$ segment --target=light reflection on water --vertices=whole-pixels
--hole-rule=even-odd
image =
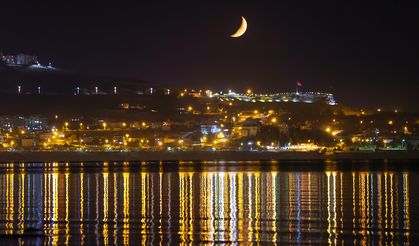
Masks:
[[[72,168],[72,164],[14,164],[3,164],[0,173],[0,232],[2,241],[60,244],[137,244],[141,242],[147,244],[209,243],[264,242],[289,242],[309,244],[373,244],[383,242],[397,242],[410,243],[411,232],[410,201],[411,171],[364,171],[282,170],[274,167],[256,168],[229,168],[227,164],[210,168],[191,162],[192,168],[176,167],[164,171],[160,162],[157,169],[143,168],[144,163],[131,164],[127,163],[113,164],[105,163],[92,167],[81,163]],[[17,234],[30,235],[23,238]]]

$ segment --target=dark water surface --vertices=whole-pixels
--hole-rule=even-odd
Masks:
[[[416,197],[419,181],[418,163],[403,161],[396,163],[377,161],[340,163],[328,162],[239,162],[229,163],[223,162],[143,163],[139,162],[121,163],[40,163],[0,164],[0,244],[62,244],[107,245],[141,244],[166,245],[200,243],[232,243],[269,242],[331,245],[356,244],[412,244],[418,232],[414,225],[419,221],[418,215],[419,201]]]

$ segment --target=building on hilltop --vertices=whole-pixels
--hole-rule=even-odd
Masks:
[[[38,59],[37,56],[35,56],[24,54],[19,54],[15,56],[15,63],[18,65],[31,65],[36,64],[38,63]]]
[[[26,65],[30,65],[39,64],[37,56],[29,55],[21,53],[16,55],[4,55],[3,52],[0,51],[0,61],[8,65],[22,65],[22,66]]]
[[[236,100],[248,102],[259,102],[263,103],[282,102],[290,102],[313,103],[325,103],[329,105],[336,105],[336,102],[334,98],[333,94],[329,93],[315,92],[287,92],[271,94],[258,94],[236,93],[231,91],[231,92],[224,94],[215,94],[220,100],[225,101],[232,101]]]

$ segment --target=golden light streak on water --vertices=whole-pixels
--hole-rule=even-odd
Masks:
[[[365,173],[360,173],[358,177],[359,177],[360,194],[359,193],[358,201],[360,201],[360,214],[358,214],[359,221],[358,225],[360,226],[360,233],[362,237],[361,238],[361,243],[364,244],[366,243],[367,232],[366,227],[367,229],[367,200],[366,195],[367,197],[366,184],[366,178],[367,178]]]
[[[187,172],[188,173],[182,172],[179,175],[179,190],[180,204],[179,233],[181,236],[181,244],[185,245],[189,245],[193,240],[193,201],[194,199],[192,189],[192,181],[193,173]]]
[[[254,233],[254,239],[257,241],[261,240],[260,239],[260,227],[261,229],[260,220],[260,213],[261,205],[260,207],[261,202],[260,189],[261,189],[260,185],[261,181],[260,178],[260,174],[259,172],[255,172],[254,174],[255,194],[254,201],[255,205],[254,212],[254,218],[255,224],[254,222],[254,227],[253,231],[257,233]]]
[[[94,178],[95,188],[94,187],[95,195],[95,199],[94,206],[95,204],[94,211],[95,216],[94,221],[95,219],[94,226],[94,232],[95,234],[99,234],[99,230],[100,230],[99,226],[100,220],[100,212],[99,201],[100,203],[99,192],[100,189],[99,184],[99,174],[97,173],[95,173],[93,177]],[[99,244],[99,240],[97,239],[96,238],[96,242],[97,246]]]
[[[236,173],[230,173],[228,177],[229,183],[228,187],[229,189],[229,213],[228,218],[229,216],[228,224],[228,228],[230,228],[229,239],[231,241],[237,241],[238,239],[237,230],[235,229],[238,225],[237,224],[238,219],[237,212],[238,214],[237,207],[237,192],[236,187],[237,189],[237,184]]]
[[[172,234],[170,233],[172,230],[172,200],[176,200],[172,198],[172,179],[173,175],[170,173],[166,175],[167,177],[167,184],[168,182],[167,189],[167,232],[168,236],[167,241],[170,246],[172,243]]]
[[[287,173],[288,177],[287,178],[288,182],[289,192],[287,192],[288,196],[287,203],[288,211],[287,215],[288,214],[287,220],[290,221],[291,221],[291,217],[293,212],[293,205],[292,203],[294,195],[295,188],[293,182],[293,177],[291,173]],[[292,224],[290,223],[288,223],[288,231],[291,232],[293,231]],[[288,241],[290,241],[292,240],[292,236],[290,232],[288,235]]]
[[[394,213],[394,199],[393,188],[393,184],[394,174],[390,172],[389,176],[390,176],[389,182],[390,196],[389,194],[390,200],[390,229],[391,229],[389,234],[391,239],[394,238],[394,233],[395,223],[393,215]]]
[[[20,233],[23,233],[25,229],[25,222],[24,224],[25,218],[25,179],[26,175],[24,174],[24,170],[19,176],[19,193],[18,191],[19,196],[19,200],[18,205],[19,209],[18,218],[18,229]]]
[[[337,242],[336,233],[337,235],[336,226],[337,228],[336,219],[336,172],[326,172],[327,180],[327,204],[328,218],[327,216],[328,224],[328,230],[327,228],[328,236],[328,244],[331,245],[336,245]]]
[[[218,239],[218,233],[217,235],[218,229],[218,225],[216,224],[217,220],[217,217],[216,212],[218,212],[217,207],[218,207],[217,200],[218,199],[216,195],[218,193],[216,180],[217,182],[216,176],[214,173],[210,173],[209,178],[209,190],[210,188],[209,194],[210,192],[209,201],[209,209],[210,219],[209,223],[211,224],[211,228],[210,232],[214,233],[209,237],[210,241],[214,241]]]
[[[187,207],[186,202],[186,197],[185,193],[187,192],[185,185],[185,181],[183,175],[179,173],[179,207],[180,205],[179,212],[179,233],[181,242],[184,243],[187,239],[186,225],[187,224],[186,219],[187,221],[186,215],[186,211],[185,211]]]
[[[368,229],[370,228],[370,216],[371,218],[370,209],[371,208],[370,201],[370,177],[369,173],[364,173],[363,176],[365,181],[364,188],[365,195],[363,200],[365,201],[364,206],[365,216],[363,217],[364,223],[364,234],[368,236],[370,232]],[[367,242],[367,237],[365,237],[365,242]]]
[[[248,179],[248,195],[247,193],[248,201],[248,213],[247,215],[248,225],[247,229],[248,233],[247,241],[253,241],[253,236],[254,220],[256,219],[253,212],[254,196],[253,174],[250,173],[247,175]]]
[[[58,175],[57,173],[53,173],[49,175],[50,181],[50,186],[48,190],[52,191],[52,203],[50,203],[50,205],[52,209],[52,216],[50,216],[51,222],[50,221],[49,233],[53,234],[52,238],[52,242],[50,242],[54,245],[58,245],[58,236],[59,232],[58,225],[57,223],[54,223],[54,221],[58,221],[59,216],[58,211],[59,213],[58,206],[59,201],[58,198]]]
[[[403,220],[404,222],[403,226],[405,231],[404,234],[405,238],[407,238],[406,242],[406,246],[410,244],[410,231],[409,233],[410,227],[410,188],[409,183],[410,185],[409,178],[409,173],[404,171],[403,176],[403,182],[402,186],[403,190],[403,207],[402,209],[404,216]]]
[[[268,180],[267,181],[267,186],[268,206],[267,211],[270,211],[267,218],[268,222],[267,227],[272,229],[272,237],[267,239],[269,240],[267,241],[276,242],[277,232],[276,215],[277,217],[276,209],[277,203],[276,190],[277,174],[276,172],[272,172],[271,174],[267,176]]]
[[[130,186],[129,182],[130,174],[131,173],[125,172],[123,174],[123,240],[124,238],[123,244],[128,246],[129,242],[129,228],[130,208]]]
[[[340,229],[339,233],[342,234],[343,232],[344,224],[343,220],[344,216],[344,211],[343,206],[344,208],[343,192],[344,194],[343,187],[343,173],[339,173],[339,177],[340,177],[339,181],[340,195],[339,205],[338,207],[340,211],[340,223],[339,227]]]
[[[228,181],[226,182],[225,183],[227,175],[223,172],[222,172],[217,175],[218,181],[218,188],[217,186],[218,192],[218,202],[216,203],[219,209],[217,215],[218,235],[218,239],[222,241],[227,241],[228,239],[226,235],[226,230],[227,226],[226,221],[226,217],[228,206],[225,205],[228,201]]]
[[[357,211],[356,194],[357,189],[356,186],[356,176],[355,172],[353,172],[351,173],[352,179],[352,229],[353,243],[355,246],[357,242],[356,235],[356,231],[355,229],[357,225],[356,216],[357,216],[356,211]]]
[[[389,201],[388,196],[388,175],[385,171],[384,176],[384,207],[385,213],[384,217],[385,225],[384,230],[385,228],[385,234],[386,238],[388,236],[389,222],[388,215],[389,211],[388,204]]]
[[[193,213],[194,205],[193,201],[196,199],[194,199],[193,188],[193,173],[189,173],[188,180],[187,178],[189,191],[188,194],[188,206],[189,204],[188,213],[188,227],[189,231],[188,235],[189,235],[190,242],[193,242],[193,235],[194,229],[193,225],[194,221],[194,217]]]
[[[117,179],[118,180],[119,180],[118,175],[118,173],[113,173],[113,215],[113,222],[115,226],[115,228],[113,228],[113,232],[114,242],[113,242],[116,246],[118,243],[118,237],[116,227],[116,222],[117,224],[119,219],[118,212],[119,207],[118,205],[119,201],[118,196],[119,192]]]
[[[109,211],[109,173],[105,172],[102,174],[103,178],[103,220],[102,218],[103,224],[103,231],[104,245],[109,245],[109,217],[108,219]]]
[[[6,193],[6,207],[7,213],[6,220],[7,218],[8,222],[6,225],[6,234],[12,234],[14,231],[14,218],[15,212],[14,207],[15,209],[14,198],[14,173],[8,173],[6,177],[6,182],[7,186]]]
[[[238,198],[237,196],[238,208],[238,217],[237,228],[245,228],[245,205],[244,207],[246,196],[245,198],[244,187],[244,177],[245,173],[239,172],[237,174],[237,187],[238,193],[237,191]],[[246,233],[240,233],[238,230],[238,239],[241,241],[245,240],[244,239],[244,234]]]
[[[81,244],[84,244],[84,240],[85,236],[84,231],[84,223],[83,225],[84,219],[84,175],[85,175],[84,173],[80,173],[80,222],[82,222],[80,225],[80,232],[81,240]]]
[[[70,230],[69,223],[70,223],[69,218],[69,205],[70,201],[69,194],[69,173],[65,173],[64,176],[65,174],[65,223],[66,221],[65,228],[65,235],[66,233],[65,244],[68,245],[69,243],[70,236],[69,234]]]
[[[158,227],[159,231],[159,245],[162,245],[163,243],[163,227],[162,223],[163,213],[163,189],[162,176],[162,172],[159,172],[159,178],[158,176],[159,186],[159,223]]]
[[[311,220],[312,216],[312,184],[312,177],[311,173],[308,173],[308,220]],[[308,226],[307,230],[310,232],[312,231],[311,224],[308,224]]]
[[[146,188],[148,187],[147,179],[148,175],[147,173],[141,173],[141,233],[142,239],[141,237],[142,244],[148,243],[147,242],[147,219],[146,221],[147,215],[147,199],[148,195],[147,192],[148,192]]]
[[[382,179],[383,175],[380,173],[381,174],[377,174],[377,202],[378,204],[382,204],[383,200],[382,189]],[[377,211],[377,212],[379,216],[377,218],[377,225],[378,229],[382,229],[383,228],[382,225],[383,221],[381,215],[383,211],[382,208],[382,206],[378,206]],[[379,233],[379,240],[380,242],[383,238],[383,234],[381,233]]]
[[[211,203],[209,195],[210,195],[209,184],[208,185],[209,179],[209,174],[205,172],[202,179],[200,179],[200,191],[199,191],[201,199],[201,202],[199,206],[202,209],[199,209],[199,217],[204,218],[210,218],[210,214],[209,209],[208,209]],[[206,220],[201,220],[199,225],[202,229],[201,239],[204,241],[209,241],[209,235],[211,235],[214,233],[211,230],[210,220],[208,219],[204,219]]]

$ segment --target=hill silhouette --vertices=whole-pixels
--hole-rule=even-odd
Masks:
[[[41,87],[42,94],[66,94],[71,95],[76,91],[76,87],[80,88],[81,93],[88,94],[93,92],[97,86],[100,94],[113,93],[114,86],[118,88],[118,93],[137,93],[151,87],[161,87],[157,84],[135,79],[118,78],[109,76],[92,75],[82,74],[76,72],[59,69],[46,69],[34,68],[30,66],[8,66],[4,64],[0,64],[0,94],[16,94],[18,90],[18,86],[21,86],[21,94],[37,94],[37,87]]]

